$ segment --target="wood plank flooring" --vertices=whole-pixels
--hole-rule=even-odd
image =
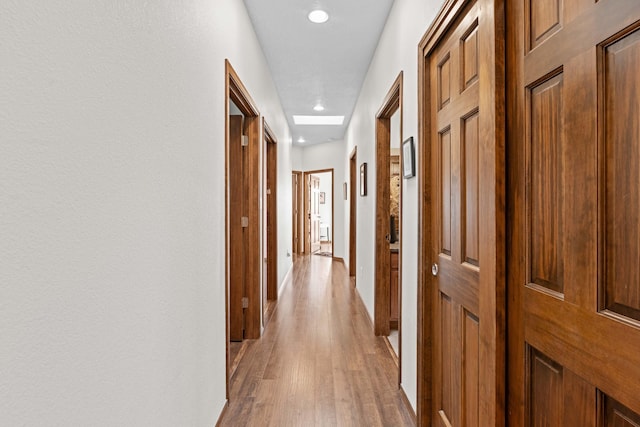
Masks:
[[[231,381],[230,402],[220,426],[415,426],[415,419],[405,405],[397,383],[397,368],[382,337],[374,337],[371,322],[361,301],[351,284],[344,265],[329,258],[317,256],[300,256],[295,260],[291,280],[286,286],[261,340],[250,341]]]

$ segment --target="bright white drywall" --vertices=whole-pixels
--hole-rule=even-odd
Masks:
[[[369,312],[373,318],[374,296],[374,241],[375,219],[375,160],[375,116],[398,74],[403,70],[403,120],[402,129],[403,139],[413,136],[417,138],[418,127],[417,46],[442,4],[443,0],[396,0],[390,14],[370,67],[348,128],[342,158],[346,169],[352,149],[357,145],[358,166],[364,162],[368,163],[368,181],[369,195],[357,199],[357,288]],[[409,180],[403,180],[402,283],[402,348],[401,352],[402,374],[401,383],[412,405],[416,408],[417,378],[417,240],[418,210],[417,177]],[[348,223],[349,209],[345,206],[344,223]],[[348,249],[348,235],[343,246]]]
[[[310,171],[328,169],[334,169],[334,223],[332,229],[332,236],[334,243],[334,257],[340,258],[344,259],[346,252],[345,242],[346,230],[344,225],[346,202],[343,197],[343,184],[346,180],[345,171],[345,165],[342,160],[344,155],[344,141],[337,141],[333,142],[312,145],[300,148],[301,153],[298,159],[293,158],[293,170]],[[298,149],[294,147],[294,151]],[[296,160],[300,162],[296,164]]]
[[[0,425],[95,425],[214,426],[225,401],[224,180],[224,60],[228,57],[278,138],[279,188],[279,278],[285,277],[291,261],[283,254],[290,245],[290,137],[274,86],[242,1],[234,0],[68,2],[5,0],[0,5],[0,119],[2,152],[0,166]]]

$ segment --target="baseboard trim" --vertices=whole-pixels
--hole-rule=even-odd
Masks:
[[[215,425],[217,427],[219,427],[224,417],[225,416],[229,406],[229,401],[227,400],[226,399],[225,404],[221,412]]]
[[[340,263],[345,264],[344,259],[341,257],[333,257],[333,260],[338,262],[342,262]]]
[[[409,412],[411,415],[414,425],[417,425],[417,417],[416,413],[409,400],[401,384],[399,387],[401,398],[406,408]]]
[[[291,276],[293,269],[293,261],[292,263],[289,268],[289,269],[284,278],[278,291],[278,301],[287,285],[287,281],[291,281]]]

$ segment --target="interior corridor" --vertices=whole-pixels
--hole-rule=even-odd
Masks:
[[[231,380],[230,403],[220,424],[226,426],[415,426],[413,415],[408,411],[398,386],[398,370],[384,338],[374,336],[371,323],[364,306],[352,285],[344,264],[326,257],[316,256],[300,256],[295,260],[292,272],[261,339],[250,341],[234,375]]]

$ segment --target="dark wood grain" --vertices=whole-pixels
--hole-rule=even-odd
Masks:
[[[508,202],[509,386],[509,423],[514,426],[547,424],[597,426],[637,424],[640,407],[640,357],[636,350],[640,345],[640,330],[637,316],[640,249],[637,244],[639,232],[638,157],[640,80],[637,69],[640,64],[640,5],[635,1],[547,0],[534,4],[514,0],[507,3],[508,135]],[[547,375],[547,386],[538,388],[546,379],[531,372],[527,349],[533,348],[560,374],[556,380]]]
[[[421,173],[426,177],[419,181],[420,203],[419,217],[422,240],[428,242],[420,246],[419,266],[418,385],[419,422],[423,425],[503,425],[505,421],[506,315],[505,286],[505,242],[504,27],[504,2],[478,0],[474,1],[447,1],[420,43],[419,74],[419,117]],[[430,275],[433,262],[440,264],[437,278]],[[431,393],[424,389],[430,384]]]
[[[229,237],[229,244],[228,255],[231,266],[229,280],[229,340],[234,341],[243,341],[243,323],[244,319],[242,305],[242,299],[244,295],[244,272],[242,268],[243,250],[243,230],[239,220],[230,220],[228,229]],[[229,116],[229,164],[236,166],[229,169],[229,216],[236,219],[242,216],[243,192],[242,186],[243,180],[241,167],[236,167],[242,163],[242,151],[241,140],[244,118],[240,115]]]
[[[226,426],[362,426],[413,426],[416,422],[397,385],[397,369],[382,337],[375,337],[364,306],[352,284],[344,265],[324,257],[306,257],[296,257],[290,281],[286,283],[276,309],[261,339],[250,343],[232,381],[229,407],[219,425]]]

